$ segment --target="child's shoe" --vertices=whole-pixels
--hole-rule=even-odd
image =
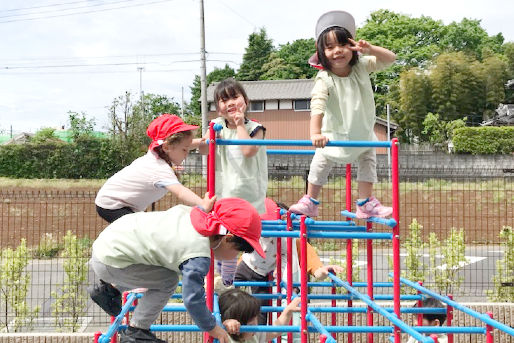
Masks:
[[[293,213],[305,215],[310,217],[314,217],[318,216],[318,206],[319,202],[313,199],[309,196],[308,195],[304,195],[298,202],[297,204],[291,206],[289,209]]]
[[[393,211],[393,208],[384,206],[373,196],[371,196],[361,203],[357,202],[357,209],[356,214],[357,218],[362,219],[366,219],[370,217],[386,217],[391,215]]]
[[[92,300],[104,310],[108,314],[111,316],[117,316],[121,312],[122,304],[122,299],[120,291],[114,287],[110,284],[103,281],[104,280],[99,280],[99,282],[88,288],[88,291]]]
[[[157,338],[154,333],[149,330],[145,329],[137,328],[129,326],[124,330],[120,330],[120,343],[167,343],[167,341]]]

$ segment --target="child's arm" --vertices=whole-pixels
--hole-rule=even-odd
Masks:
[[[207,147],[206,140],[208,138],[204,137],[201,137],[203,138],[196,138],[192,140],[192,143],[189,149],[190,150],[199,149],[203,148],[203,146]]]
[[[378,46],[373,45],[368,42],[364,40],[360,40],[357,42],[351,39],[348,40],[355,46],[350,47],[351,50],[361,52],[364,54],[375,56],[377,60],[377,62],[385,64],[391,64],[396,60],[396,55],[391,51],[385,48]]]
[[[208,272],[210,267],[210,258],[204,257],[197,257],[185,261],[179,267],[182,273],[182,280],[183,300],[185,308],[197,326],[203,331],[208,332],[211,336],[220,340],[220,342],[229,342],[228,335],[225,330],[218,326],[214,317],[207,307],[205,298],[204,279]]]
[[[293,312],[298,312],[302,309],[299,308],[300,301],[300,297],[296,297],[296,298],[292,300],[290,304],[285,307],[281,314],[273,324],[275,326],[282,326],[289,325]],[[270,332],[266,334],[266,341],[269,341],[281,335],[281,332]]]
[[[315,82],[314,87],[312,91],[311,106],[310,131],[310,138],[314,147],[320,148],[324,147],[328,143],[328,138],[321,134],[322,124],[323,117],[326,109],[326,104],[328,97],[328,89],[325,83],[322,79],[317,79]]]
[[[235,113],[233,117],[234,122],[236,126],[237,134],[238,139],[264,139],[264,131],[262,130],[257,131],[255,135],[252,138],[247,131],[245,125],[245,119],[244,112],[241,110]],[[240,145],[240,147],[244,156],[248,158],[248,157],[252,157],[256,155],[259,150],[259,146]]]
[[[207,212],[211,211],[215,201],[216,201],[216,197],[209,198],[208,192],[206,193],[203,199],[201,198],[188,188],[179,183],[166,186],[166,189],[175,195],[180,201],[180,202],[190,206],[199,206]]]
[[[328,141],[328,138],[321,134],[321,130],[322,124],[323,114],[313,114],[315,115],[311,115],[310,124],[310,138],[312,142],[313,145],[318,148],[324,148]]]

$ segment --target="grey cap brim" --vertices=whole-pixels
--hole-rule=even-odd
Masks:
[[[350,13],[343,11],[331,11],[322,15],[318,20],[316,25],[315,36],[317,41],[322,32],[331,27],[337,26],[342,27],[349,31],[353,38],[355,38],[356,29],[355,25],[355,21],[353,17]]]

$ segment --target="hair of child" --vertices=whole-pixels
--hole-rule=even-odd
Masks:
[[[222,321],[230,319],[235,319],[242,325],[247,325],[248,322],[259,315],[260,311],[260,303],[255,297],[240,289],[235,288],[225,291],[219,298],[219,305]],[[230,335],[234,340],[239,341],[241,337],[241,334],[232,334]]]
[[[430,308],[441,308],[445,307],[442,302],[434,298],[430,297],[429,297],[424,300],[423,301],[423,307]],[[424,313],[423,316],[426,320],[432,321],[436,319],[438,319],[441,326],[445,322],[447,317],[446,313],[442,314],[434,314]]]
[[[218,110],[219,102],[220,100],[225,101],[237,97],[237,95],[241,95],[244,99],[246,104],[248,104],[249,100],[246,92],[243,87],[239,82],[232,78],[227,78],[219,83],[216,87],[214,91],[214,104]]]
[[[327,45],[328,36],[330,32],[334,32],[337,42],[342,45],[352,44],[349,39],[353,39],[351,33],[346,29],[342,27],[337,26],[331,27],[323,31],[320,35],[317,41],[317,54],[319,62],[325,70],[330,70],[330,62],[325,54],[325,49]],[[356,51],[352,51],[352,58],[349,63],[351,67],[356,64],[358,60],[358,54]]]
[[[233,243],[235,247],[236,250],[247,253],[251,253],[254,252],[254,249],[245,239],[238,236],[232,235],[228,235],[226,241],[229,243]],[[225,236],[222,235],[216,235],[215,237],[214,235],[214,240],[221,239]]]
[[[181,131],[167,137],[162,144],[154,148],[154,150],[158,155],[159,157],[165,161],[171,166],[173,166],[173,164],[169,157],[164,150],[163,147],[164,144],[171,145],[179,144],[183,139],[191,137],[193,134],[193,130],[188,130],[190,131]]]

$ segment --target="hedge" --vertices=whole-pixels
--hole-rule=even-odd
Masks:
[[[514,153],[514,126],[509,126],[497,127],[487,126],[485,127],[469,127],[459,128],[454,131],[453,141],[455,152],[460,153],[483,154],[509,154]]]
[[[129,163],[141,153],[132,151],[121,144],[117,144],[109,139],[90,137],[76,139],[78,141],[71,143],[51,140],[43,143],[35,143],[15,144],[0,146],[0,176],[15,178],[60,178],[77,179],[84,178],[91,179],[108,178]]]

